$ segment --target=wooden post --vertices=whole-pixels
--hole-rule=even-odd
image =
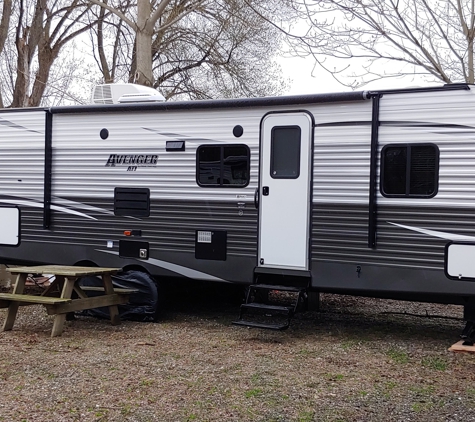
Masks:
[[[3,327],[3,331],[8,331],[12,329],[15,321],[19,306],[19,302],[11,302],[8,308],[7,315]],[[24,290],[25,282],[26,282],[27,274],[18,274],[17,279],[15,286],[13,290],[13,294],[22,294]]]
[[[63,326],[66,318],[66,314],[57,314],[55,317],[51,337],[60,336],[63,330]],[[62,288],[61,298],[65,298],[70,299],[73,291],[76,278],[74,277],[66,277],[64,281],[63,290]]]
[[[9,273],[7,273],[5,265],[0,265],[0,287],[9,287],[11,283],[11,278]]]
[[[110,274],[103,274],[102,277],[105,293],[106,295],[110,295],[114,294],[114,290],[112,282],[112,278]],[[119,314],[118,307],[117,305],[111,305],[110,307],[109,305],[109,310],[111,322],[112,325],[119,325],[120,323],[120,318]]]

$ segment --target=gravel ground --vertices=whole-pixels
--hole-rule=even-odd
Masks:
[[[475,421],[475,355],[449,352],[447,348],[457,341],[463,327],[461,307],[361,298],[348,296],[322,295],[322,311],[299,314],[288,331],[280,332],[243,328],[230,325],[238,313],[239,304],[223,291],[213,295],[181,294],[172,296],[163,319],[157,323],[124,322],[119,326],[111,326],[107,321],[84,317],[66,323],[62,337],[50,338],[52,319],[41,306],[21,307],[13,331],[0,334],[1,352],[0,377],[3,394],[0,398],[0,420],[13,421],[352,421]],[[405,311],[419,316],[398,314]],[[2,308],[0,318],[6,317]]]

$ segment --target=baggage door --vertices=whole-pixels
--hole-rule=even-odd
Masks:
[[[309,270],[309,251],[311,224],[311,192],[313,136],[313,118],[308,112],[288,112],[286,113],[270,113],[263,118],[261,125],[261,139],[259,177],[259,212],[258,267],[264,267]]]

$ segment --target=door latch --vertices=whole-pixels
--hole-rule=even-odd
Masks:
[[[264,186],[263,189],[263,196],[268,196],[269,194],[269,188],[268,186]]]

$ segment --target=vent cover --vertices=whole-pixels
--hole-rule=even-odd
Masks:
[[[119,216],[148,217],[150,214],[150,190],[147,188],[124,188],[116,187],[114,190],[114,215]]]
[[[112,93],[111,87],[108,83],[103,85],[99,85],[95,87],[93,97],[93,102],[96,104],[113,104]]]
[[[99,104],[135,103],[148,102],[162,102],[166,100],[156,89],[140,85],[127,83],[115,83],[113,84],[103,84],[95,86],[92,97],[92,103]]]

